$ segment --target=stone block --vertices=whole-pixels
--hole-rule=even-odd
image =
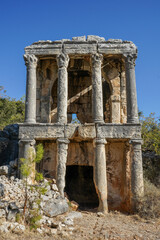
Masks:
[[[6,211],[4,209],[0,209],[0,218],[2,218],[6,217]]]
[[[88,35],[87,38],[88,43],[89,41],[93,41],[104,42],[105,40],[105,38],[103,37],[101,37],[93,35]]]
[[[72,37],[72,40],[75,41],[86,41],[86,36],[80,36],[76,37]]]
[[[53,199],[51,200],[46,202],[45,206],[43,208],[44,213],[48,216],[51,217],[53,217],[63,213],[67,212],[69,208],[66,200],[64,199]]]
[[[97,51],[97,44],[95,43],[91,43],[87,42],[89,43],[81,42],[77,43],[71,42],[67,42],[69,43],[64,43],[64,48],[66,53],[69,54],[87,54],[96,53]]]

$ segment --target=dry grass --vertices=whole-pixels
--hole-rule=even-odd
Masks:
[[[147,219],[155,218],[159,218],[160,216],[160,189],[158,188],[148,180],[145,179],[144,182],[144,189],[145,193],[143,198],[141,199],[140,199],[138,207],[138,213],[140,217]]]

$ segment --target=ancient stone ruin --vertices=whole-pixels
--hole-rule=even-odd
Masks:
[[[137,55],[137,47],[131,42],[118,39],[113,39],[105,40],[103,37],[91,36],[73,37],[72,40],[67,39],[63,39],[59,41],[42,41],[36,42],[25,48],[25,53],[24,58],[27,69],[26,100],[26,111],[25,122],[19,125],[19,157],[26,157],[29,148],[34,150],[36,144],[43,143],[45,153],[42,161],[37,167],[38,170],[43,172],[45,176],[57,179],[57,184],[60,194],[64,197],[64,190],[69,198],[78,202],[80,206],[89,207],[98,207],[99,211],[107,212],[108,208],[111,209],[130,212],[134,209],[137,199],[143,195],[143,177],[141,147],[141,126],[138,119],[135,73],[135,62]]]

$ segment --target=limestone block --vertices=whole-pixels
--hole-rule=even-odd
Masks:
[[[35,44],[37,45],[32,45],[25,48],[25,53],[27,54],[44,55],[56,55],[60,53],[62,48],[62,42],[60,41],[57,41],[53,42],[43,42],[42,44],[42,42]]]
[[[100,37],[95,35],[88,35],[87,38],[88,43],[89,41],[93,41],[104,42],[105,40],[105,38],[104,37]]]
[[[43,210],[47,216],[52,217],[56,216],[63,213],[67,212],[69,207],[68,206],[67,201],[64,199],[53,199],[47,202],[46,203],[43,208]]]
[[[66,53],[69,54],[85,54],[96,53],[97,51],[97,44],[95,43],[87,43],[83,42],[85,43],[81,42],[77,43],[77,44],[73,42],[67,42],[69,43],[64,43],[64,48]]]
[[[72,37],[72,40],[75,41],[86,41],[86,36],[81,36],[77,37]]]
[[[45,138],[51,139],[55,139],[59,137],[64,137],[64,126],[62,125],[54,124],[56,125],[48,124],[44,124],[38,123],[40,124],[30,125],[23,125],[25,124],[20,125],[19,130],[19,138],[22,139],[47,139]]]
[[[72,138],[74,135],[79,125],[80,124],[67,124],[65,127],[64,134],[66,138]]]
[[[132,139],[130,138],[137,139],[141,139],[141,125],[139,124],[106,124],[102,125],[98,125],[97,130],[97,137],[111,138],[118,139],[118,138],[123,139]]]
[[[109,39],[108,38],[107,43],[122,43],[122,40],[120,39]]]
[[[6,215],[6,213],[4,209],[0,209],[0,218],[4,218]]]
[[[98,52],[104,54],[125,54],[129,52],[135,53],[135,54],[137,53],[137,49],[135,45],[132,43],[127,43],[121,42],[123,43],[114,42],[110,42],[100,43],[99,41],[98,46]]]
[[[86,139],[92,139],[96,137],[96,132],[95,127],[96,126],[87,124],[85,125],[80,125],[78,128],[78,134],[81,138]]]

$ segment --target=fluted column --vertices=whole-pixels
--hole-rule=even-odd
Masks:
[[[98,53],[92,55],[92,108],[93,120],[95,123],[99,123],[104,122],[103,109],[103,101],[102,84],[101,67],[102,62],[103,58],[103,55]]]
[[[58,72],[58,94],[57,113],[57,122],[62,124],[66,124],[67,122],[67,109],[68,91],[68,74],[67,69],[69,61],[69,58],[67,54],[62,53],[57,56]]]
[[[24,57],[25,63],[27,67],[27,77],[26,90],[26,94],[25,111],[25,122],[30,123],[35,123],[36,121],[36,74],[37,60],[38,60],[35,55],[31,55],[25,54]]]
[[[137,201],[139,198],[143,196],[144,192],[143,175],[142,158],[142,152],[141,148],[142,140],[131,140],[130,142],[132,145],[132,150],[131,167],[131,185],[132,199],[131,197],[132,202],[132,206],[133,210],[135,210]]]
[[[99,200],[99,204],[98,211],[103,211],[101,212],[107,213],[108,212],[107,193],[107,183],[106,164],[106,160],[105,149],[105,145],[107,142],[105,139],[101,138],[96,138],[94,141],[95,153],[94,172],[94,180],[96,191],[98,195]]]
[[[126,82],[127,100],[127,122],[130,123],[137,123],[139,122],[138,115],[137,98],[136,84],[135,73],[135,64],[136,56],[134,55],[127,55],[125,59],[126,67]]]
[[[60,138],[58,139],[57,140],[57,178],[56,176],[57,186],[59,191],[62,197],[64,197],[65,180],[66,170],[66,164],[67,160],[68,148],[69,140],[66,138]]]

